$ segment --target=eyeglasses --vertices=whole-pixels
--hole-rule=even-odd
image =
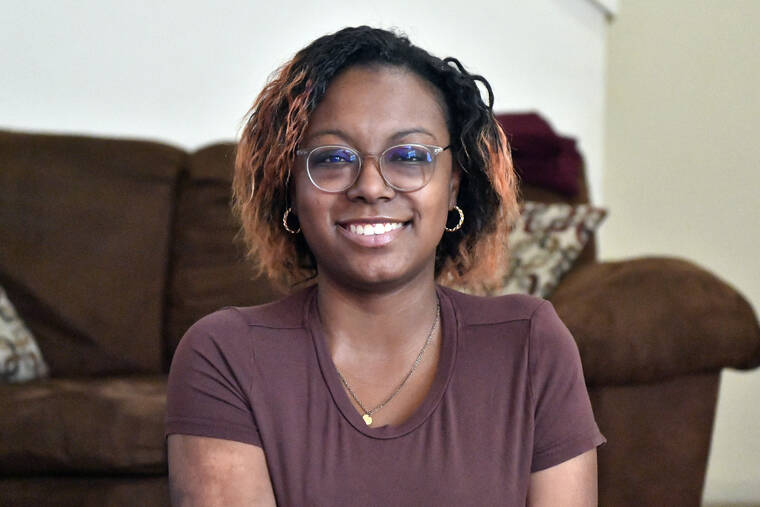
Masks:
[[[434,172],[436,157],[451,146],[442,147],[420,144],[404,144],[389,147],[379,155],[367,153],[363,154],[366,159],[372,157],[377,160],[381,176],[387,185],[398,191],[409,192],[422,188],[430,181]],[[353,186],[359,177],[362,166],[362,155],[357,151],[346,146],[330,145],[317,147],[310,150],[299,150],[295,153],[299,156],[306,156],[306,170],[310,180],[320,190],[331,193],[343,192]]]

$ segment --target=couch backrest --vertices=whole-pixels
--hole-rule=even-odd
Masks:
[[[283,294],[277,292],[266,278],[254,276],[252,265],[245,261],[245,249],[237,234],[239,228],[231,212],[231,186],[235,145],[230,143],[212,145],[189,155],[186,169],[180,178],[170,262],[171,268],[167,301],[165,367],[167,368],[176,347],[185,331],[199,318],[224,306],[245,306],[266,303]]]
[[[53,375],[86,375],[125,372],[159,372],[163,366],[162,331],[170,229],[176,181],[186,154],[180,150],[156,143],[71,136],[0,132],[0,281],[35,336]]]

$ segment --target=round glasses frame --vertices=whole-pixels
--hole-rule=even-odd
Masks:
[[[374,158],[377,162],[378,169],[383,180],[386,185],[395,190],[401,192],[412,192],[420,189],[424,187],[430,182],[435,171],[437,156],[444,151],[450,148],[451,144],[444,147],[433,145],[415,143],[404,143],[396,145],[390,146],[380,153],[362,153],[352,148],[341,145],[328,145],[318,146],[309,150],[306,149],[296,150],[296,156],[306,156],[306,171],[310,181],[316,188],[327,193],[340,193],[346,191],[354,185],[360,176],[363,166],[364,158]],[[432,155],[432,169],[428,178],[420,185],[416,187],[407,189],[399,187],[390,183],[384,173],[383,166],[384,156],[390,151],[397,148],[406,146],[415,147],[420,147],[430,151]],[[322,187],[317,184],[312,177],[309,165],[309,161],[310,157],[315,151],[324,149],[329,148],[344,149],[356,154],[359,162],[359,167],[352,181],[344,188],[337,190],[329,190]]]

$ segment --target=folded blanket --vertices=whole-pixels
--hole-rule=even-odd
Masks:
[[[579,191],[578,180],[583,161],[574,139],[557,135],[547,121],[536,113],[514,113],[496,115],[510,142],[514,164],[522,182],[556,191],[571,198]]]

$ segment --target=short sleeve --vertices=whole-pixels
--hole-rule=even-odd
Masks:
[[[531,318],[529,351],[531,378],[531,388],[534,416],[534,436],[531,472],[548,468],[570,459],[606,442],[595,421],[584,379],[579,351],[574,338],[559,317],[550,302],[544,301],[537,309]]]
[[[253,353],[247,324],[235,308],[225,308],[203,318],[194,324],[181,339],[172,361],[168,381],[165,435],[182,434],[220,438],[261,446],[261,441],[249,397],[253,376]]]

